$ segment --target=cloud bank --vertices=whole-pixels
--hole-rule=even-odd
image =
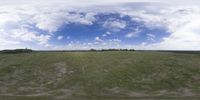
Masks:
[[[39,49],[88,49],[95,48],[99,49],[104,48],[130,48],[150,50],[200,50],[200,28],[199,30],[200,22],[200,7],[194,5],[192,4],[197,4],[200,2],[196,1],[185,7],[185,3],[178,6],[170,5],[157,4],[141,3],[133,3],[127,4],[127,2],[133,2],[130,0],[125,0],[122,5],[121,0],[117,0],[114,4],[114,0],[110,0],[106,2],[100,1],[96,1],[86,0],[86,3],[81,6],[80,1],[78,0],[71,2],[67,5],[65,0],[60,0],[56,2],[64,2],[60,7],[52,5],[57,1],[48,2],[49,4],[42,6],[34,2],[32,5],[23,5],[26,4],[30,4],[30,1],[20,0],[14,1],[8,0],[2,2],[3,6],[0,7],[0,49],[28,48]],[[94,36],[92,40],[86,41],[70,40],[72,36],[66,36],[66,37],[59,35],[57,37],[58,32],[60,28],[66,25],[82,25],[86,27],[93,26],[97,25],[96,24],[101,25],[101,28],[108,32],[102,33],[98,36]],[[158,35],[144,30],[139,27],[144,27],[149,30],[162,29],[166,31],[165,36],[161,37],[157,40]],[[133,42],[127,43],[125,39],[136,39],[141,36],[144,40],[137,44]],[[110,14],[110,17],[107,18],[102,22],[96,17],[105,14]],[[55,45],[53,38],[56,37],[55,40],[62,41],[62,45]],[[136,23],[140,23],[137,27],[133,27],[128,24],[134,24]],[[118,18],[113,18],[115,13],[121,16]],[[155,0],[151,2],[162,2],[158,0]],[[120,35],[116,36],[115,32],[116,33],[120,33]],[[41,4],[48,1],[43,0]],[[176,0],[172,2],[181,2],[178,0]],[[126,18],[130,18],[132,22],[131,22]],[[88,38],[92,33],[88,33]],[[119,39],[119,37],[124,37],[124,39]],[[127,32],[127,30],[131,30],[131,32]],[[67,37],[71,37],[67,39]]]

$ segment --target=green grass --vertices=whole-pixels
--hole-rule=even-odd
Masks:
[[[64,98],[94,98],[98,100],[98,98],[105,100],[115,98],[121,99],[138,98],[165,98],[188,97],[192,97],[194,98],[199,97],[200,91],[200,53],[193,53],[147,52],[124,52],[119,51],[115,52],[40,52],[24,54],[0,54],[0,92],[5,99],[3,100],[48,100],[55,99],[61,100]],[[12,96],[3,96],[8,94]]]

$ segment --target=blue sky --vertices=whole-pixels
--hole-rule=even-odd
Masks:
[[[5,49],[28,48],[40,50],[70,50],[91,49],[124,48],[142,50],[200,50],[200,32],[199,28],[200,24],[200,8],[197,0],[192,3],[179,3],[179,0],[176,0],[172,2],[162,2],[158,0],[152,0],[152,2],[142,2],[127,0],[123,1],[117,0],[114,2],[113,0],[109,0],[105,2],[86,0],[82,5],[80,0],[77,0],[69,2],[62,0],[57,1],[53,0],[50,2],[44,0],[40,4],[32,1],[28,2],[24,0],[19,0],[15,2],[9,0],[2,2],[0,9],[0,49]],[[178,6],[173,4],[178,2]],[[60,6],[56,6],[57,2]]]
[[[159,28],[151,29],[144,26],[142,22],[137,22],[133,20],[127,16],[120,17],[120,14],[116,14],[111,13],[107,14],[99,14],[95,16],[96,20],[97,21],[94,21],[92,25],[74,24],[75,23],[64,25],[58,29],[59,30],[55,32],[55,36],[53,36],[52,41],[52,43],[54,43],[57,45],[64,45],[65,43],[69,43],[70,41],[89,42],[94,42],[95,38],[98,37],[102,40],[104,41],[108,41],[113,39],[117,39],[121,40],[121,43],[124,44],[137,45],[143,42],[146,42],[151,43],[156,42],[154,43],[161,41],[160,39],[164,37],[165,36],[169,35],[166,31],[165,29]],[[116,26],[110,27],[109,26],[111,26],[110,24],[113,24],[115,25],[115,21],[121,24],[125,24],[125,27],[121,28]],[[149,39],[149,35],[146,34],[150,34],[153,36],[152,39]],[[107,22],[111,23],[106,27],[105,25],[106,21]],[[129,34],[131,33],[134,35],[126,35]],[[63,37],[59,39],[58,38],[59,36]],[[135,31],[138,30],[137,32]]]

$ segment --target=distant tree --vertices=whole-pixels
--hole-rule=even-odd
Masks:
[[[98,51],[95,49],[90,49],[90,51]]]
[[[135,49],[131,49],[128,51],[135,51]]]
[[[4,50],[0,51],[0,53],[11,54],[24,53],[30,53],[34,51],[30,49],[25,48],[27,49],[22,49],[8,50]]]
[[[106,51],[106,49],[101,49],[101,51]]]
[[[122,51],[130,51],[127,49],[122,49]]]
[[[136,51],[133,49],[101,49],[101,51]]]

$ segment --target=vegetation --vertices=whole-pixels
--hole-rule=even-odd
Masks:
[[[12,54],[23,53],[30,53],[34,51],[30,49],[16,49],[14,50],[4,50],[0,51],[0,53],[8,54]]]
[[[199,100],[200,95],[200,53],[191,53],[183,52],[185,53],[171,52],[150,52],[114,51],[110,52],[36,52],[31,53],[9,54],[0,54],[0,97],[4,100],[81,100],[105,100],[115,100],[138,99],[168,99],[184,99],[186,100],[191,99]]]
[[[94,49],[90,49],[90,51],[136,51],[133,49],[104,49],[98,50]]]

